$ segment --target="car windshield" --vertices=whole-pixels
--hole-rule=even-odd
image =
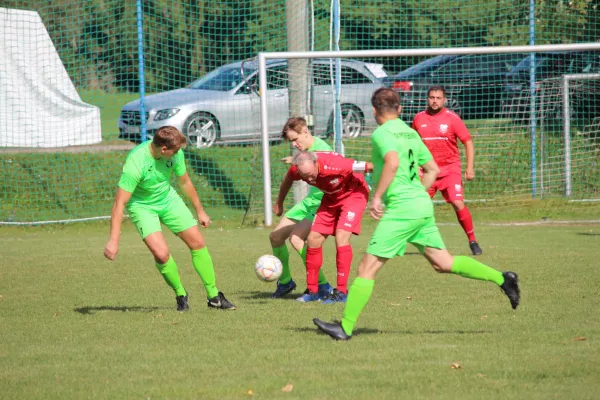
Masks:
[[[557,69],[560,73],[563,68],[561,68],[567,60],[568,55],[564,54],[540,54],[535,56],[535,61],[536,69],[543,70],[550,68]],[[532,57],[528,56],[515,66],[510,73],[523,74],[529,73],[531,65],[531,58]]]
[[[233,89],[241,83],[244,77],[242,75],[240,67],[223,67],[212,71],[200,79],[193,82],[189,87],[193,89],[224,91],[228,91]],[[245,77],[247,78],[254,70],[246,68],[245,69]]]
[[[436,68],[436,66],[445,64],[449,60],[453,58],[447,56],[441,55],[426,60],[412,66],[402,71],[402,74],[409,74],[413,72],[420,71],[424,71]]]

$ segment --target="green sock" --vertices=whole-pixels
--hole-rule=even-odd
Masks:
[[[472,258],[464,256],[455,256],[451,271],[451,273],[459,275],[466,278],[488,281],[491,281],[500,286],[504,283],[504,278],[501,272],[494,269],[479,262]]]
[[[216,279],[212,259],[206,247],[198,250],[191,250],[193,265],[200,277],[202,281],[209,299],[218,295],[218,290],[216,286]]]
[[[292,279],[291,272],[289,266],[289,252],[286,244],[279,247],[272,247],[273,255],[281,261],[282,265],[282,273],[279,279],[279,283],[284,284],[289,283]]]
[[[320,268],[319,271],[318,285],[326,284],[329,282],[328,281],[325,276],[323,270],[323,268]],[[306,267],[306,256],[307,246],[304,246],[298,253],[302,259],[304,267],[305,265]]]
[[[178,272],[177,266],[173,258],[170,256],[169,260],[164,264],[155,263],[156,267],[162,275],[167,284],[174,290],[177,296],[184,296],[187,294],[181,283],[180,278]]]
[[[358,318],[363,309],[368,302],[372,294],[374,286],[374,280],[364,279],[366,278],[356,277],[349,290],[347,301],[344,311],[344,315],[342,321],[342,327],[347,335],[351,335]]]

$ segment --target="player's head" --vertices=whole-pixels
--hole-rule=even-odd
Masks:
[[[293,117],[288,119],[282,130],[282,138],[285,140],[289,140],[293,147],[301,151],[306,151],[312,147],[314,139],[309,131],[306,120],[301,117]]]
[[[373,114],[378,124],[381,125],[389,120],[397,118],[401,110],[399,94],[395,90],[388,88],[383,88],[383,87],[376,90],[371,97],[371,102],[373,109]]]
[[[177,128],[170,126],[166,126],[158,129],[154,135],[152,142],[152,144],[156,152],[159,153],[161,158],[169,159],[182,148],[186,147],[187,139]]]
[[[442,110],[444,106],[446,99],[446,89],[442,86],[431,86],[428,90],[428,98],[427,100],[428,104],[427,108],[429,113],[436,113]]]
[[[292,162],[296,167],[300,176],[309,183],[312,184],[315,182],[318,175],[317,154],[313,152],[301,151],[295,155]]]

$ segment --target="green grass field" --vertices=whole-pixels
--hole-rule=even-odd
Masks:
[[[479,260],[499,268],[515,270],[521,275],[522,305],[513,313],[505,296],[493,284],[436,274],[412,248],[406,257],[389,262],[378,277],[373,297],[358,323],[355,337],[349,342],[338,343],[316,332],[311,318],[341,318],[343,305],[301,304],[291,300],[268,300],[274,285],[259,282],[253,274],[253,261],[269,251],[267,229],[236,228],[235,224],[218,222],[204,233],[216,266],[218,286],[239,308],[231,313],[206,308],[204,290],[183,244],[170,234],[166,235],[190,296],[190,313],[176,313],[174,296],[157,272],[148,253],[129,222],[125,222],[118,261],[111,263],[101,256],[108,233],[108,223],[95,223],[27,228],[0,228],[3,262],[0,273],[0,399],[275,399],[482,399],[596,399],[600,390],[600,322],[598,318],[599,292],[600,225],[493,226],[481,224],[475,226],[485,254]],[[457,224],[440,227],[449,248],[455,254],[467,254],[468,248],[463,233]],[[363,235],[354,239],[353,275],[374,225],[366,222]],[[325,246],[325,273],[334,278],[334,250],[331,242]],[[300,290],[306,283],[297,257],[292,256],[292,268]]]

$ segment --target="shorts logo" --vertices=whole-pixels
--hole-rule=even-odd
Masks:
[[[440,127],[440,131],[442,134],[446,134],[448,131],[448,125],[446,124],[441,124]]]
[[[344,223],[344,226],[349,227],[353,226],[352,225],[348,223]]]
[[[332,179],[329,183],[331,184],[329,185],[335,186],[339,184],[339,178],[334,178],[336,179]]]
[[[462,191],[462,186],[460,184],[456,184],[454,185],[455,187],[455,191],[459,193]]]
[[[353,221],[355,217],[355,213],[350,211],[348,211],[347,216],[347,220],[351,222]]]

